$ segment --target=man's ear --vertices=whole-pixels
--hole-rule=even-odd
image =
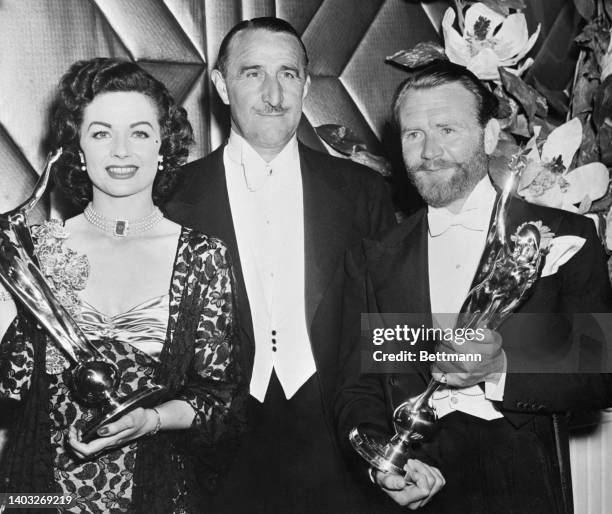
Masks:
[[[495,149],[499,140],[500,128],[499,121],[495,118],[491,118],[487,123],[484,129],[484,147],[486,155],[491,155]]]
[[[229,96],[228,96],[226,83],[224,77],[218,69],[214,69],[211,73],[211,79],[214,84],[217,91],[224,104],[229,105]]]

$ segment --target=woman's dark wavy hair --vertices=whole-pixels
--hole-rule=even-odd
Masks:
[[[164,169],[157,172],[153,187],[153,202],[160,205],[171,193],[178,181],[179,175],[176,170],[187,160],[190,146],[193,142],[193,132],[185,110],[176,104],[164,84],[153,77],[134,62],[108,58],[95,58],[74,63],[60,81],[51,119],[51,138],[53,147],[63,147],[63,153],[54,168],[54,182],[71,202],[81,207],[85,207],[92,197],[92,184],[87,174],[81,170],[79,138],[84,109],[99,94],[109,92],[136,92],[141,93],[152,99],[157,108],[161,134],[161,143],[160,152],[163,157]]]

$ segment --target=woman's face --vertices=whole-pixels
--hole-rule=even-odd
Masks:
[[[94,198],[100,194],[116,197],[126,197],[134,195],[147,195],[151,198],[153,182],[155,178],[160,157],[161,133],[154,102],[142,93],[134,92],[110,92],[100,94],[84,109],[83,120],[80,130],[80,146],[84,155],[88,175],[93,184]]]

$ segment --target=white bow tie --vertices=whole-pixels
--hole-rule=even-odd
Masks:
[[[455,215],[444,209],[428,210],[428,220],[429,232],[432,237],[437,236],[445,232],[452,226],[462,226],[468,229],[481,231],[487,229],[489,224],[488,216],[481,209],[470,209]]]

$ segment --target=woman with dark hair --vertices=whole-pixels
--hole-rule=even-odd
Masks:
[[[157,206],[172,190],[179,166],[186,160],[193,133],[184,110],[176,105],[163,84],[132,62],[100,58],[75,63],[62,78],[52,120],[53,137],[64,152],[54,168],[54,183],[84,212],[63,224],[54,220],[33,228],[38,261],[54,292],[90,339],[121,371],[120,391],[125,395],[154,382],[168,387],[167,400],[151,408],[138,408],[97,430],[98,437],[87,443],[81,439],[82,426],[98,412],[78,403],[67,385],[65,357],[27,315],[19,311],[5,292],[0,297],[0,320],[15,317],[0,345],[0,398],[23,401],[23,410],[11,430],[2,458],[0,491],[62,493],[76,496],[75,512],[201,512],[201,491],[215,482],[218,462],[224,462],[223,451],[232,447],[241,430],[241,407],[234,327],[233,277],[227,250],[221,241],[166,220]]]

